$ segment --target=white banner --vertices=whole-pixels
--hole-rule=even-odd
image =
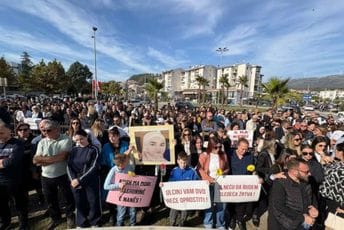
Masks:
[[[38,130],[39,128],[39,124],[42,119],[40,118],[24,118],[24,123],[30,124],[29,125],[31,130]]]
[[[250,202],[257,201],[259,198],[261,188],[261,184],[259,184],[259,179],[257,175],[230,175],[226,176],[220,176],[216,181],[214,198],[215,202],[228,202],[235,203],[246,202]]]
[[[240,138],[244,138],[248,140],[249,144],[249,147],[252,147],[253,145],[253,131],[251,130],[230,130],[228,131],[227,132],[227,136],[230,138],[231,142],[231,146],[232,148],[236,148],[237,147],[237,143]]]
[[[163,182],[162,191],[164,199],[165,205],[170,208],[178,210],[201,210],[210,208],[211,204],[209,188],[208,182],[203,180],[196,181],[191,181]]]

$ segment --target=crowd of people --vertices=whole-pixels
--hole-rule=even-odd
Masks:
[[[251,220],[255,226],[259,227],[261,216],[268,210],[268,229],[325,229],[324,223],[329,211],[344,218],[344,127],[329,115],[325,121],[315,112],[308,114],[299,114],[293,110],[279,111],[271,109],[262,112],[258,110],[229,111],[209,105],[197,107],[193,109],[187,107],[178,109],[169,103],[157,110],[151,105],[143,105],[135,106],[118,101],[105,100],[84,102],[66,101],[58,103],[29,101],[1,101],[0,111],[0,229],[9,229],[11,225],[11,212],[10,201],[13,200],[19,219],[19,229],[29,229],[29,191],[35,190],[41,205],[46,205],[50,219],[48,229],[55,229],[63,220],[59,196],[63,197],[64,209],[68,228],[100,226],[111,220],[102,218],[103,210],[109,210],[113,225],[123,226],[126,212],[130,215],[129,225],[137,225],[137,212],[144,214],[153,212],[156,205],[163,205],[160,199],[152,199],[150,207],[138,210],[131,208],[109,204],[105,201],[108,190],[124,189],[125,183],[115,183],[111,180],[115,174],[134,172],[138,175],[159,176],[155,166],[143,165],[135,165],[132,157],[135,147],[131,144],[128,130],[133,126],[170,125],[174,127],[174,147],[176,165],[168,166],[166,176],[161,175],[155,188],[154,197],[159,197],[159,188],[165,181],[202,180],[208,181],[212,198],[219,169],[222,175],[251,175],[246,166],[255,165],[255,173],[259,176],[262,187],[258,202],[232,203],[213,203],[211,208],[194,214],[203,217],[204,228],[233,229],[237,227],[241,230],[245,230],[247,221]],[[170,225],[184,226],[190,212],[170,210]],[[254,133],[252,143],[244,138],[234,141],[226,134],[230,130],[247,130]],[[37,130],[31,130],[26,118],[41,119]],[[148,148],[149,143],[143,142],[142,150]],[[160,134],[161,143],[165,145],[164,137]],[[147,157],[143,150],[142,157]]]

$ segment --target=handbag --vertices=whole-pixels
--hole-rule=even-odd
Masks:
[[[327,219],[325,221],[325,225],[327,228],[328,229],[335,230],[339,230],[343,229],[344,223],[344,218],[337,216],[337,212],[334,214],[330,212],[329,213]]]

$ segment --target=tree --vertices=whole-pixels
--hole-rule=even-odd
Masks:
[[[145,89],[147,92],[149,96],[149,97],[153,98],[153,99],[155,103],[155,110],[158,110],[158,95],[160,91],[164,88],[164,83],[162,82],[160,82],[155,78],[151,79],[148,79],[148,81],[146,85],[145,84]]]
[[[225,104],[225,100],[228,101],[225,99],[228,99],[228,90],[230,86],[229,80],[228,78],[228,74],[222,74],[221,78],[220,76],[219,82],[221,85],[221,104],[223,105]],[[227,88],[227,92],[225,96],[224,89],[225,88]]]
[[[209,80],[208,80],[205,78],[199,75],[197,75],[195,81],[196,79],[196,83],[197,82],[199,87],[198,92],[198,103],[202,103],[202,102],[204,103],[205,96],[203,93],[203,99],[201,102],[201,91],[203,86],[203,91],[205,91],[205,87],[208,86],[209,86]]]
[[[4,57],[1,57],[0,60],[0,78],[6,78],[7,80],[7,85],[10,86],[14,84],[15,84],[16,80],[16,75],[13,70],[11,66],[7,63]]]
[[[120,95],[122,91],[122,87],[119,82],[114,81],[111,81],[107,82],[103,82],[102,85],[102,94],[109,95],[115,95],[116,97],[116,99],[118,99],[117,96],[119,96]]]
[[[67,72],[66,71],[67,85],[65,86],[67,89],[68,94],[72,94],[76,95],[80,92],[81,93],[90,93],[91,91],[91,87],[92,73],[89,69],[87,65],[83,65],[79,62],[77,61],[70,65],[70,66]]]
[[[240,86],[240,106],[242,106],[243,102],[243,96],[244,88],[247,87],[248,87],[248,77],[245,75],[241,76],[240,75],[238,83]]]
[[[275,109],[276,109],[279,103],[279,100],[285,97],[285,96],[289,91],[287,85],[290,79],[289,78],[285,80],[281,80],[277,77],[272,77],[267,83],[263,83],[262,86],[264,90],[264,93],[266,93],[268,97],[272,100],[272,108]]]
[[[32,86],[31,73],[33,66],[33,64],[30,58],[32,57],[30,56],[25,50],[21,56],[21,64],[18,79],[21,90],[25,92],[29,92],[32,91]]]

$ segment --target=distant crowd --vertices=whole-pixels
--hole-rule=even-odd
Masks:
[[[324,119],[315,112],[300,114],[292,110],[278,111],[271,109],[264,111],[254,110],[230,111],[210,105],[191,108],[186,107],[178,108],[169,103],[156,110],[152,104],[135,106],[118,101],[105,100],[82,102],[75,102],[68,100],[62,102],[13,101],[2,100],[0,109],[0,229],[9,229],[11,225],[11,200],[13,200],[19,219],[19,229],[29,229],[33,224],[28,218],[30,196],[28,191],[35,190],[38,198],[39,205],[46,207],[50,218],[48,229],[54,229],[62,223],[62,212],[59,197],[63,197],[64,209],[68,228],[101,226],[110,224],[124,226],[127,211],[130,217],[129,224],[133,226],[141,224],[156,211],[156,207],[164,205],[160,197],[160,186],[167,181],[207,180],[212,198],[219,169],[222,175],[258,175],[262,187],[259,200],[255,202],[231,203],[214,203],[209,209],[194,212],[186,211],[170,210],[169,225],[174,226],[192,225],[186,221],[192,215],[201,216],[205,228],[234,229],[246,230],[249,219],[255,226],[259,227],[261,216],[268,210],[268,229],[325,229],[325,221],[329,213],[335,213],[340,217],[344,217],[344,125],[329,115]],[[129,136],[130,126],[157,126],[157,130],[164,125],[173,126],[175,160],[176,164],[167,166],[166,175],[153,165],[135,165],[132,156],[136,150]],[[106,197],[109,190],[124,190],[126,183],[115,183],[112,179],[116,173],[133,173],[137,175],[158,176],[150,208],[132,208],[106,203]],[[233,130],[246,130],[253,133],[252,141],[242,137],[234,141],[227,134]],[[29,118],[37,118],[39,122],[37,129],[27,122]],[[111,218],[105,219],[103,213],[109,211]],[[255,171],[248,170],[249,165],[254,165]]]

